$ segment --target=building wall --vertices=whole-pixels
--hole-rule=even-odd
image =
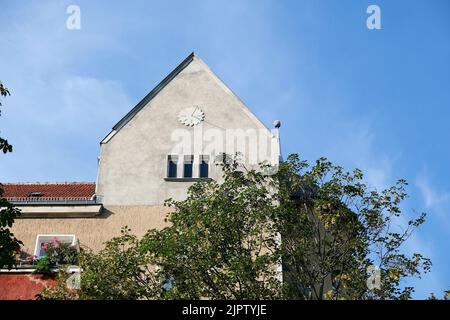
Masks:
[[[221,181],[221,168],[214,165],[213,156],[221,152],[231,153],[238,150],[244,154],[244,161],[250,168],[253,163],[249,157],[252,151],[258,153],[258,162],[278,160],[279,150],[278,140],[247,108],[241,100],[195,55],[193,60],[130,120],[120,129],[102,141],[100,148],[99,166],[96,187],[97,198],[102,201],[104,208],[102,216],[94,218],[47,218],[17,219],[12,230],[24,243],[25,252],[33,253],[37,234],[75,234],[82,244],[95,250],[100,250],[104,242],[119,234],[121,227],[126,225],[131,228],[132,232],[141,237],[148,229],[165,227],[164,219],[169,209],[162,206],[166,199],[183,200],[186,196],[188,188],[193,182],[168,181],[164,179],[167,175],[167,156],[174,153],[174,148],[180,141],[175,139],[182,133],[187,133],[192,139],[188,144],[192,150],[180,150],[174,154],[183,155],[195,155],[195,161],[201,155],[210,155],[210,178]],[[198,105],[205,112],[205,122],[192,128],[185,126],[178,121],[179,111]],[[238,145],[234,139],[227,138],[230,130],[253,131],[257,140],[251,140],[251,133],[245,145]],[[194,162],[194,178],[197,174],[198,164]],[[253,149],[260,146],[267,149],[263,152]]]
[[[36,295],[41,293],[44,287],[52,286],[56,284],[56,280],[52,277],[47,276],[39,274],[25,273],[0,273],[0,300],[32,300],[36,299]],[[18,312],[24,314],[26,312],[20,311]]]
[[[96,192],[105,205],[161,205],[167,197],[179,200],[184,199],[188,186],[193,183],[179,182],[170,182],[163,180],[167,175],[167,157],[178,143],[172,139],[183,131],[192,133],[193,138],[195,130],[200,140],[192,139],[190,145],[194,152],[185,151],[180,153],[199,155],[210,155],[210,134],[216,132],[218,136],[226,137],[225,129],[257,130],[268,140],[276,139],[268,129],[250,112],[233,92],[224,85],[197,56],[193,61],[170,82],[142,109],[123,127],[114,134],[111,139],[101,144]],[[199,105],[205,114],[205,121],[200,125],[191,128],[178,123],[178,115],[183,109]],[[210,176],[219,181],[222,174],[220,168],[210,164]],[[231,151],[233,142],[229,139],[223,143],[221,150],[214,150],[218,153]],[[248,148],[258,146],[258,141],[249,142]],[[248,150],[241,150],[243,154],[248,155]],[[268,157],[260,160],[270,160]]]
[[[32,255],[34,252],[37,234],[75,234],[79,240],[81,245],[90,248],[95,251],[102,249],[104,243],[113,237],[120,235],[120,231],[123,226],[128,226],[132,231],[132,233],[140,237],[144,235],[147,230],[154,228],[160,229],[167,225],[164,221],[170,209],[162,206],[108,206],[103,209],[101,216],[94,218],[31,218],[29,219],[19,218],[15,220],[12,230],[16,237],[24,243],[23,250]]]

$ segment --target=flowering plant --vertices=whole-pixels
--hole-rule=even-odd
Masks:
[[[65,264],[77,264],[78,260],[78,252],[77,248],[68,243],[62,242],[56,237],[50,242],[42,243],[41,247],[41,251],[44,255],[48,257],[52,265]]]

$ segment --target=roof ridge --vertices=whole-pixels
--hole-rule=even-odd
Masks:
[[[161,81],[132,109],[120,120],[113,126],[112,130],[119,130],[144,107],[145,107],[150,100],[151,100],[170,82],[183,70],[193,61],[194,57],[199,58],[194,52],[192,52]]]
[[[189,65],[195,59],[200,62],[211,75],[227,90],[237,99],[243,110],[254,122],[266,129],[269,134],[274,135],[271,131],[249,108],[242,100],[202,59],[195,52],[191,52],[186,58],[161,81],[143,98],[121,119],[113,126],[111,131],[101,140],[100,144],[106,143],[122,128],[138,113],[161,91]]]

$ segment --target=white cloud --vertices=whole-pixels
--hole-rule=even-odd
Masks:
[[[132,105],[130,100],[119,83],[109,80],[102,80],[94,78],[77,76],[73,76],[65,79],[63,84],[62,95],[63,102],[62,107],[53,117],[53,125],[56,126],[67,119],[75,120],[68,124],[72,130],[78,133],[86,132],[86,128],[94,129],[99,126],[102,130],[98,133],[105,135],[105,126],[112,127],[125,113]],[[103,124],[99,125],[100,121]]]
[[[346,168],[357,167],[361,169],[365,175],[365,180],[369,187],[375,188],[379,191],[387,188],[402,177],[395,175],[397,165],[396,161],[401,155],[401,150],[396,154],[390,154],[385,150],[376,147],[376,133],[369,122],[361,120],[338,119],[334,118],[334,122],[337,123],[337,131],[341,134],[332,138],[332,147],[327,150],[331,158],[337,160],[333,162],[343,163]],[[432,259],[432,262],[436,256],[435,244],[428,234],[424,234],[420,229],[415,231],[407,241],[403,244],[403,249],[406,254],[411,255],[416,252]],[[423,275],[422,279],[410,278],[403,283],[406,285],[413,285],[416,289],[417,294],[413,295],[419,298],[426,298],[430,292],[440,293],[443,289],[442,282],[438,273],[432,272],[427,274]],[[427,180],[420,180],[427,197],[426,200],[428,204],[442,204],[447,199],[448,195],[444,193],[433,190]],[[403,214],[395,220],[392,229],[404,230],[407,226],[408,220],[417,217],[410,209],[410,203],[407,199],[401,206]]]
[[[376,134],[369,124],[362,121],[355,121],[343,120],[340,132],[340,136],[334,138],[330,149],[332,157],[338,159],[351,167],[356,167],[362,170],[365,175],[365,180],[370,188],[375,188],[379,191],[386,188],[398,178],[392,176],[392,171],[395,161],[398,156],[391,155],[375,148],[375,140]],[[338,122],[335,118],[334,122]]]
[[[425,171],[417,176],[415,183],[417,187],[418,187],[425,202],[425,206],[428,208],[434,208],[441,205],[446,202],[450,200],[450,192],[440,191],[436,190],[431,184],[428,176]]]
[[[14,152],[1,157],[0,174],[2,181],[27,181],[84,180],[93,181],[96,176],[96,160],[99,142],[110,130],[113,125],[133,106],[121,83],[96,74],[95,68],[86,67],[86,57],[100,50],[108,51],[121,50],[120,34],[116,33],[112,27],[109,33],[102,32],[101,28],[108,28],[92,16],[93,12],[86,5],[82,5],[82,13],[86,19],[83,29],[78,31],[67,30],[65,22],[67,3],[58,3],[42,1],[25,6],[11,5],[0,19],[8,21],[0,30],[0,36],[5,45],[0,52],[1,81],[11,90],[11,96],[5,99],[0,122],[2,136],[7,137],[14,147]]]
[[[64,75],[60,78],[53,79],[46,84],[40,84],[38,80],[33,87],[29,90],[11,97],[4,102],[7,113],[4,118],[2,135],[7,136],[14,146],[14,152],[1,157],[0,175],[3,181],[70,181],[82,180],[93,181],[96,176],[96,158],[98,154],[100,140],[109,132],[111,128],[129,109],[132,103],[120,84],[110,80],[102,80],[90,77]],[[50,92],[51,94],[43,96],[41,92]]]
[[[444,227],[450,233],[450,217],[448,208],[450,203],[450,192],[445,190],[438,190],[437,184],[432,183],[426,169],[424,169],[417,177],[415,181],[415,185],[419,190],[423,199],[425,206],[430,212],[433,216],[438,218],[440,222],[441,227]]]

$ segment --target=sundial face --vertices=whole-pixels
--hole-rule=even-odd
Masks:
[[[198,106],[194,106],[192,107],[186,108],[181,111],[180,112],[178,116],[178,121],[182,124],[186,126],[193,127],[199,124],[203,121],[204,121],[205,115],[202,109]]]

